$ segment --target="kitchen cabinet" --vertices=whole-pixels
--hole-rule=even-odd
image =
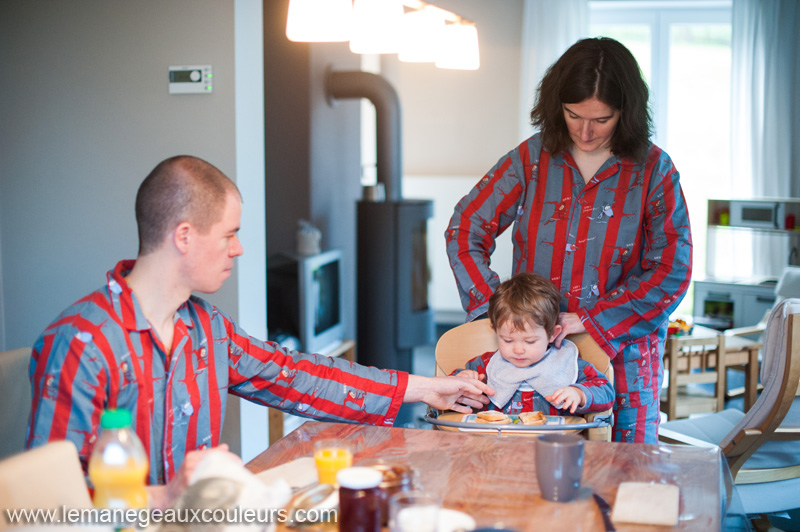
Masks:
[[[694,281],[694,305],[695,323],[722,330],[734,327],[756,325],[775,304],[775,281],[767,280],[760,283],[736,282],[728,282],[712,280]]]

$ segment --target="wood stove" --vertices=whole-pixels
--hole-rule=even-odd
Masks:
[[[357,207],[357,359],[359,363],[386,369],[412,371],[413,347],[434,343],[434,315],[428,303],[430,271],[427,255],[427,221],[433,214],[433,202],[429,200],[403,200],[401,190],[400,107],[396,91],[381,76],[359,71],[340,72],[330,71],[327,78],[327,90],[329,98],[367,98],[376,106],[376,113],[378,182],[384,185],[387,197],[379,201],[359,201]]]

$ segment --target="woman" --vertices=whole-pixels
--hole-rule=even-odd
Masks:
[[[457,205],[446,233],[447,251],[468,320],[484,316],[490,296],[501,280],[489,267],[496,238],[513,223],[513,274],[531,270],[551,280],[562,293],[558,347],[566,334],[587,331],[612,359],[615,374],[614,441],[657,443],[660,392],[663,376],[662,358],[669,316],[677,307],[690,284],[692,248],[688,212],[679,183],[679,175],[668,155],[650,142],[651,119],[648,107],[648,90],[634,57],[623,45],[610,38],[578,40],[548,70],[540,84],[530,119],[541,130],[502,158]]]

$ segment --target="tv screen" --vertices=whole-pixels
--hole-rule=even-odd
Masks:
[[[319,335],[340,323],[339,265],[339,261],[332,261],[324,263],[313,269],[311,274],[312,284],[312,299],[316,301],[313,330],[315,335]]]
[[[272,341],[289,336],[297,339],[303,352],[326,354],[339,346],[343,338],[341,286],[341,253],[338,249],[310,256],[301,256],[282,254],[268,258],[267,287],[268,313],[268,327]]]

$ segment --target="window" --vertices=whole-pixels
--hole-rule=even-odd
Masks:
[[[596,1],[590,1],[590,36],[611,36],[626,45],[637,59],[649,86],[655,131],[653,140],[671,156],[681,175],[681,183],[689,210],[694,244],[693,277],[699,279],[706,276],[706,211],[708,198],[728,198],[732,192],[730,165],[730,126],[731,12],[730,1]],[[692,294],[688,293],[678,310],[682,314],[692,314]]]

